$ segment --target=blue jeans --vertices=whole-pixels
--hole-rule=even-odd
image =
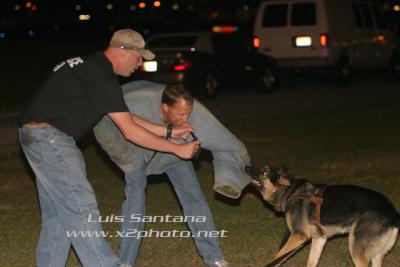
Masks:
[[[77,147],[73,138],[52,127],[40,127],[30,128],[24,127],[19,129],[21,146],[32,169],[35,174],[42,219],[40,235],[36,252],[36,266],[41,267],[57,267],[65,266],[72,244],[82,265],[86,267],[115,267],[119,260],[103,237],[85,236],[68,237],[68,231],[73,231],[90,234],[101,233],[102,227],[98,220],[99,212],[93,190],[86,177],[85,164],[81,152]]]
[[[184,216],[192,216],[205,218],[205,222],[193,222],[188,219],[188,224],[193,237],[200,231],[215,231],[210,210],[203,194],[191,161],[183,161],[166,172],[174,188],[182,207]],[[140,231],[144,230],[144,222],[136,220],[130,220],[131,214],[138,214],[145,215],[145,191],[147,180],[144,167],[139,169],[125,174],[126,185],[125,190],[126,199],[122,205],[122,212],[124,219],[121,230],[122,233],[131,232],[135,230]],[[222,260],[223,256],[217,237],[194,237],[194,239],[198,252],[206,263]],[[136,259],[141,239],[136,237],[120,237],[120,262],[133,265]]]

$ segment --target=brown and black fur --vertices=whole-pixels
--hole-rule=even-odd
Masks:
[[[261,193],[264,200],[273,205],[276,210],[284,213],[289,235],[283,241],[280,248],[273,261],[266,266],[279,266],[311,240],[311,248],[307,264],[308,267],[317,266],[325,244],[330,237],[341,234],[349,234],[349,249],[355,267],[368,267],[371,261],[373,267],[382,267],[383,258],[392,248],[396,242],[400,225],[400,216],[391,202],[382,194],[372,190],[353,185],[333,185],[327,186],[324,192],[319,221],[315,223],[316,205],[307,199],[299,198],[290,199],[295,195],[306,195],[315,196],[322,186],[310,182],[304,179],[292,179],[284,169],[276,169],[268,167],[258,169],[248,166],[245,171],[253,178],[253,183]]]

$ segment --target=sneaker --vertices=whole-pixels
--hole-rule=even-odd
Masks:
[[[219,260],[219,261],[209,263],[208,266],[211,267],[229,267],[229,263],[227,261],[223,260]]]

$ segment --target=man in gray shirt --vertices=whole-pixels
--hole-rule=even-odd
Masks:
[[[197,235],[198,231],[207,232],[215,231],[210,210],[203,194],[191,161],[186,161],[172,154],[151,151],[126,141],[109,118],[104,117],[93,130],[99,143],[112,159],[125,173],[126,186],[125,190],[126,198],[122,206],[123,221],[121,232],[134,229],[141,232],[144,228],[143,220],[129,220],[132,214],[145,216],[145,190],[147,182],[146,175],[166,173],[171,181],[182,206],[184,215],[205,218],[201,223],[196,220],[188,220],[188,224],[193,236],[198,250],[205,263],[210,266],[229,266],[224,258],[217,238]],[[180,85],[167,86],[145,81],[137,81],[123,85],[123,95],[130,111],[154,123],[165,124],[175,128],[189,123],[197,132],[186,140],[191,141],[198,138],[203,148],[212,152],[215,179],[214,190],[219,193],[232,198],[238,198],[242,190],[251,180],[244,171],[244,167],[251,163],[245,146],[216,119],[205,107],[191,97],[189,93]],[[132,266],[136,259],[141,238],[122,238],[120,240],[120,260],[121,266]],[[174,139],[173,141],[182,143],[187,141],[182,139]],[[171,139],[167,131],[166,139]]]

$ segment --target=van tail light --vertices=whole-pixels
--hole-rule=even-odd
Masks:
[[[254,36],[253,39],[253,47],[255,48],[259,48],[260,46],[260,42],[261,44],[260,38],[259,38],[256,36]]]
[[[185,61],[186,60],[181,60],[179,63],[173,66],[173,70],[176,71],[184,71],[190,66],[189,62]]]
[[[320,36],[320,46],[323,47],[328,47],[329,41],[329,35],[326,33],[322,33]]]

